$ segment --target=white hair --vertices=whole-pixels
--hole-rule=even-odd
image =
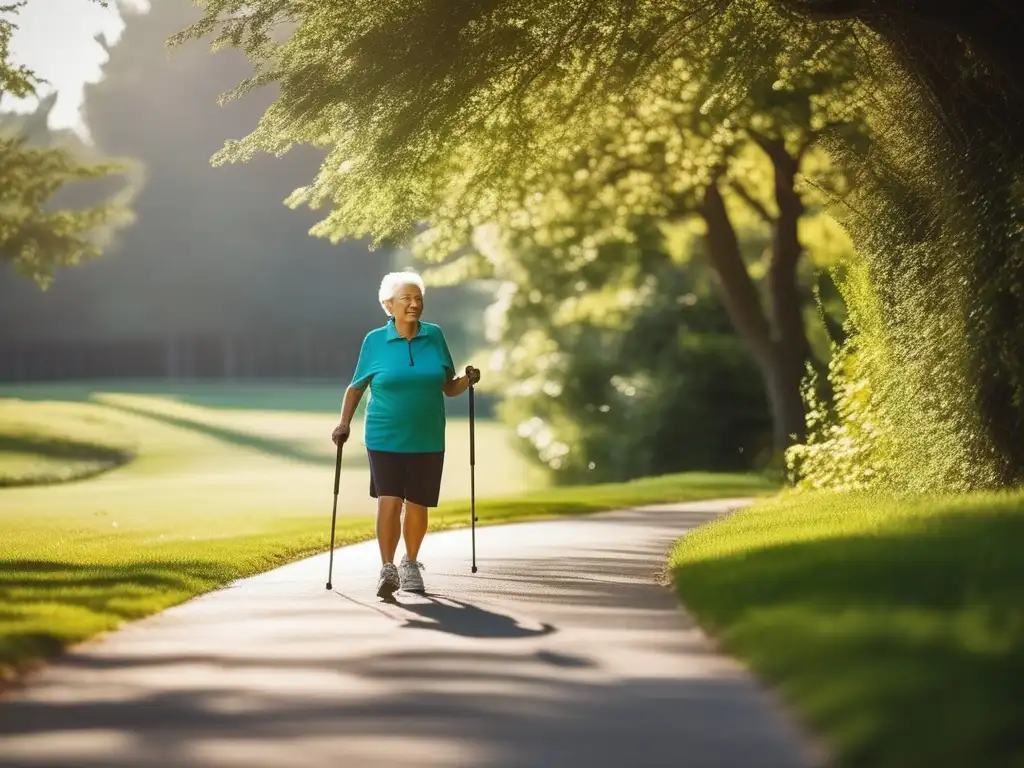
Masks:
[[[386,314],[390,317],[392,313],[385,307],[385,302],[394,299],[401,288],[406,285],[414,285],[420,289],[421,294],[425,294],[425,285],[423,279],[415,271],[409,270],[387,273],[382,279],[379,290],[379,301]]]

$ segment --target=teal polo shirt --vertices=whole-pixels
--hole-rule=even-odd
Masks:
[[[369,386],[370,396],[366,409],[364,432],[364,443],[369,450],[406,453],[437,452],[445,450],[445,431],[446,419],[443,387],[446,381],[455,377],[455,367],[443,333],[439,326],[421,321],[416,336],[407,340],[400,336],[392,319],[384,326],[372,331],[364,338],[350,386],[362,390]]]

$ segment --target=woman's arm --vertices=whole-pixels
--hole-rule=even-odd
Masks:
[[[469,388],[470,380],[468,376],[459,376],[455,378],[447,380],[444,385],[444,394],[449,397],[457,397],[465,392]]]
[[[454,363],[446,340],[443,333],[439,331],[438,338],[443,364],[446,370],[451,370],[453,374],[452,378],[446,380],[443,386],[443,393],[449,397],[456,397],[464,393],[472,385],[480,381],[480,371],[472,366],[467,366],[464,376],[454,376]]]
[[[480,371],[472,366],[468,366],[466,370],[466,375],[447,380],[444,385],[444,393],[449,397],[457,397],[466,391],[470,385],[478,383],[480,379]]]
[[[332,440],[336,443],[347,441],[350,433],[350,425],[365,388],[369,386],[374,374],[375,366],[374,355],[370,345],[373,331],[365,336],[361,345],[354,372],[350,383],[345,392],[341,411],[340,422],[332,434]]]
[[[336,444],[347,441],[350,435],[350,424],[364,390],[349,386],[346,391],[343,400],[340,421],[332,433],[332,441]]]
[[[343,400],[341,412],[340,424],[349,426],[363,394],[364,390],[349,386],[346,390]]]

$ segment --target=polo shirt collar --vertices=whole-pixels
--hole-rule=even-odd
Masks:
[[[397,330],[396,323],[394,317],[390,317],[387,324],[386,329],[387,340],[391,341],[400,339],[404,339]],[[418,321],[418,327],[417,332],[413,338],[417,338],[421,336],[426,336],[428,332],[426,327],[422,321]]]

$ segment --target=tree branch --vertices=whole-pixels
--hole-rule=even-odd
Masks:
[[[759,363],[767,370],[773,363],[773,347],[768,319],[765,313],[758,290],[750,276],[743,260],[735,230],[729,218],[716,178],[706,187],[704,198],[699,210],[707,228],[706,240],[708,256],[714,270],[727,312],[740,335],[745,338]]]
[[[831,129],[845,127],[847,123],[840,121],[828,121],[819,129],[815,131],[808,131],[800,143],[795,156],[795,161],[799,164],[807,151],[815,142],[818,138]]]
[[[737,180],[730,181],[730,188],[742,199],[770,226],[774,224],[775,219],[764,205],[759,201]]]
[[[757,145],[774,162],[779,155],[780,151],[785,153],[785,147],[783,141],[777,138],[771,137],[747,126],[746,132]]]
[[[878,12],[877,8],[873,8],[871,3],[864,0],[781,0],[781,4],[784,9],[804,17],[822,21],[835,20],[847,20],[858,19],[870,14]]]

